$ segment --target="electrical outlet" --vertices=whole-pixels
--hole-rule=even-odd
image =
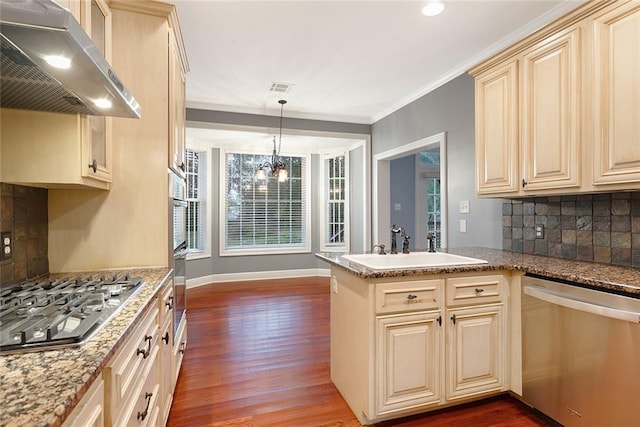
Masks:
[[[332,289],[333,293],[336,294],[338,293],[338,282],[336,277],[334,275],[331,279]]]
[[[460,230],[460,232],[465,233],[467,232],[467,221],[463,219],[461,219],[459,224]]]
[[[11,258],[13,253],[13,246],[12,241],[11,232],[0,232],[0,238],[2,242],[2,250],[0,254],[0,259],[5,260]]]
[[[542,225],[536,225],[535,228],[535,235],[536,239],[543,239],[544,237],[544,226]]]
[[[459,212],[462,213],[469,213],[470,211],[470,205],[468,200],[464,200],[466,201],[460,201],[459,204]]]

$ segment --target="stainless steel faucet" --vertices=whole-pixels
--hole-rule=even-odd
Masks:
[[[394,224],[391,229],[391,249],[390,254],[398,254],[397,248],[397,244],[396,237],[399,232],[402,238],[403,236],[403,244],[402,253],[407,254],[409,253],[409,242],[410,236],[406,234],[406,230],[402,227],[398,227]]]
[[[436,252],[435,247],[436,246],[435,241],[435,236],[433,233],[429,232],[427,235],[428,244],[427,246],[428,252]]]

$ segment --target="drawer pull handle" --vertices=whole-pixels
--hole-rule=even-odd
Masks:
[[[442,324],[442,316],[438,316],[436,319],[436,320],[438,323],[440,327]]]
[[[180,346],[179,353],[184,354],[185,352],[185,347],[186,343],[184,341]]]
[[[172,296],[170,296],[165,304],[166,308],[167,306],[168,310],[171,310],[173,307],[173,303],[174,297]]]
[[[169,334],[167,331],[164,336],[163,335],[162,340],[166,343],[164,344],[169,344]]]
[[[456,324],[456,315],[454,314],[450,317],[452,318],[450,318],[454,325]]]
[[[417,298],[417,295],[409,294],[407,297],[408,300],[413,300]]]
[[[139,411],[137,414],[137,419],[141,421],[143,421],[146,417],[148,415],[148,411],[151,400],[153,393],[148,392],[146,393],[145,394],[146,406],[144,411],[142,412]]]
[[[149,356],[151,349],[151,342],[153,337],[151,336],[145,335],[144,339],[147,343],[148,348],[146,349],[147,350],[138,348],[136,352],[136,356],[140,355],[141,354],[143,355],[143,359],[145,359]]]
[[[484,293],[484,289],[479,288],[475,288],[475,292],[478,294],[482,293],[483,291]]]

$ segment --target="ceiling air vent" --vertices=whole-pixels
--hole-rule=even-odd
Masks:
[[[284,93],[288,93],[294,85],[294,84],[279,82],[272,82],[269,89],[270,92]]]

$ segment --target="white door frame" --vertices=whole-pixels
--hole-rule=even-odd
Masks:
[[[391,204],[390,195],[390,161],[402,157],[435,148],[439,145],[440,157],[441,203],[441,248],[447,248],[447,166],[446,131],[420,140],[374,155],[373,168],[373,192],[372,197],[373,207],[372,211],[373,240],[374,244],[380,244],[390,245],[390,208]]]

